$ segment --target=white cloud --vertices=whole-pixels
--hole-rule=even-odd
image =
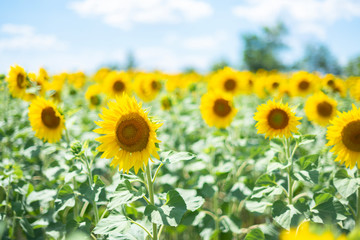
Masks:
[[[27,25],[3,24],[0,29],[0,32],[4,33],[5,37],[0,39],[0,51],[6,51],[10,50],[14,51],[23,50],[47,50],[51,49],[62,50],[66,48],[66,44],[58,40],[55,36],[51,35],[42,34],[36,33],[34,27]]]
[[[318,38],[323,39],[325,38],[325,33],[322,29],[328,25],[333,23],[338,20],[345,19],[349,19],[360,16],[360,1],[356,0],[304,0],[300,1],[280,0],[246,0],[245,4],[239,5],[233,9],[233,14],[248,21],[264,25],[272,24],[279,20],[289,23],[297,30],[301,33],[306,33],[315,34]]]
[[[129,29],[136,23],[174,23],[184,21],[192,21],[209,16],[213,13],[212,7],[207,3],[201,0],[81,0],[83,1],[70,2],[69,7],[84,17],[91,16],[98,16],[102,18],[104,22],[112,26],[124,29]]]

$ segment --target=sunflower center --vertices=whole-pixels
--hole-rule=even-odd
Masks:
[[[119,80],[117,81],[115,81],[113,85],[113,90],[116,92],[122,92],[125,88],[125,86],[123,82]]]
[[[56,116],[56,114],[53,108],[51,107],[47,107],[43,109],[41,115],[41,119],[44,125],[49,128],[53,129],[58,127],[60,123],[60,117]]]
[[[96,105],[96,106],[100,104],[101,100],[100,100],[99,96],[95,95],[90,97],[90,101],[92,105]]]
[[[327,81],[327,85],[331,87],[334,86],[334,80],[331,79]]]
[[[283,110],[279,109],[274,109],[272,110],[271,110],[267,117],[268,123],[272,129],[282,129],[288,126],[289,118],[288,114]]]
[[[24,88],[25,76],[21,73],[20,72],[17,76],[17,84],[19,88]]]
[[[160,88],[160,83],[157,81],[153,80],[151,83],[151,86],[153,90],[159,90]]]
[[[150,130],[148,125],[146,121],[137,113],[130,113],[120,118],[117,124],[116,131],[116,136],[120,147],[126,151],[131,152],[136,152],[141,151],[146,148],[148,143],[150,134]]]
[[[333,109],[332,105],[325,101],[322,102],[317,105],[317,111],[319,114],[320,115],[324,117],[328,117],[331,116]]]
[[[221,117],[225,117],[226,116],[231,112],[231,108],[228,101],[224,99],[217,99],[214,104],[213,106],[213,110],[215,114]]]
[[[272,85],[273,90],[274,89],[277,89],[279,87],[279,83],[278,82],[274,82]]]
[[[299,83],[298,87],[301,88],[299,89],[304,91],[307,90],[309,88],[310,84],[307,80],[303,80]]]
[[[357,152],[360,152],[360,120],[356,120],[349,123],[344,127],[341,133],[342,139],[343,144],[350,150]]]
[[[226,90],[227,91],[231,91],[235,89],[236,87],[236,81],[233,79],[227,79],[224,84],[224,86]]]
[[[249,86],[252,87],[254,83],[253,82],[250,78],[248,81]]]

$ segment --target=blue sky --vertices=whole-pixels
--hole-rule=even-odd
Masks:
[[[206,71],[212,63],[225,58],[235,66],[240,66],[242,57],[241,53],[242,49],[241,34],[259,32],[262,25],[271,25],[282,19],[290,31],[286,39],[289,49],[281,55],[285,62],[291,62],[302,56],[304,46],[309,42],[324,42],[343,65],[351,58],[360,54],[360,0],[305,0],[301,1],[281,0],[206,1],[202,0],[58,0],[31,0],[13,0],[0,2],[1,15],[0,20],[0,72],[7,72],[10,66],[16,63],[22,66],[28,71],[36,71],[40,67],[45,67],[52,73],[82,70],[89,73],[95,71],[100,65],[110,63],[123,63],[128,52],[132,51],[140,68],[145,70],[160,69],[171,72],[177,72],[188,66],[193,66],[202,71]]]

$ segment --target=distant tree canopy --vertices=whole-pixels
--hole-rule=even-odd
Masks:
[[[278,58],[279,57],[278,52],[282,50],[287,47],[282,41],[282,37],[288,32],[284,24],[280,23],[273,27],[263,27],[261,35],[251,34],[247,34],[242,36],[244,44],[243,60],[247,68],[252,71],[257,71],[258,69],[273,70],[273,69],[282,70],[286,67]]]
[[[213,73],[214,72],[230,65],[228,61],[223,59],[224,60],[221,60],[217,62],[213,63],[210,69]]]
[[[338,75],[341,74],[342,70],[337,60],[326,46],[320,43],[314,43],[308,44],[305,48],[304,53],[304,57],[299,62],[294,65],[294,68],[301,70],[301,69],[306,70],[310,72],[317,71],[324,73],[330,73]]]
[[[352,59],[351,59],[345,67],[344,69],[344,73],[348,76],[360,76],[360,55],[356,57]]]

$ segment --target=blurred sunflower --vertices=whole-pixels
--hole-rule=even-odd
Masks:
[[[49,80],[49,76],[47,72],[44,68],[40,68],[39,70],[39,74],[38,75],[40,79],[41,77],[44,81],[48,81]]]
[[[61,138],[62,132],[65,128],[65,123],[63,115],[59,113],[55,105],[51,102],[42,98],[38,97],[33,100],[29,107],[29,114],[28,112],[30,123],[32,128],[35,132],[35,136],[51,143],[58,142]]]
[[[17,65],[13,66],[10,67],[10,70],[7,78],[6,78],[10,92],[13,97],[21,98],[22,99],[27,100],[27,95],[26,90],[30,83],[27,78],[27,74],[23,68]]]
[[[35,94],[39,96],[40,96],[44,97],[48,87],[48,83],[46,79],[46,76],[42,74],[37,76],[33,73],[30,73],[28,74],[31,84],[35,90],[34,93]]]
[[[225,128],[230,125],[237,112],[237,109],[235,109],[231,95],[225,94],[219,91],[220,92],[209,92],[203,95],[201,99],[200,109],[202,116],[204,120],[210,127],[214,126],[218,128]]]
[[[360,170],[360,110],[353,105],[353,107],[351,111],[341,113],[339,112],[337,117],[330,122],[332,124],[328,128],[326,137],[328,140],[327,146],[334,146],[330,151],[334,152],[337,156],[335,160],[340,162],[342,164],[344,163],[346,167],[353,168],[357,162],[358,167]]]
[[[309,121],[313,121],[318,124],[324,126],[326,126],[329,122],[331,120],[335,117],[337,112],[336,108],[337,106],[337,102],[333,99],[321,92],[318,92],[307,99],[304,109],[307,117]]]
[[[303,71],[302,71],[295,73],[291,78],[292,91],[292,95],[297,96],[305,96],[309,94],[313,93],[314,90],[316,90],[317,84],[317,78],[318,77],[313,74]]]
[[[94,74],[93,78],[96,82],[101,83],[103,83],[106,77],[111,71],[109,68],[101,68]]]
[[[147,102],[151,101],[156,98],[156,97],[161,90],[162,88],[162,84],[157,74],[147,73],[139,73],[135,78],[135,89],[136,93],[143,101]]]
[[[85,97],[88,101],[91,109],[99,107],[102,103],[101,92],[101,86],[97,84],[95,84],[90,86],[89,86],[85,94]]]
[[[104,81],[104,92],[111,98],[115,98],[116,96],[120,96],[124,93],[125,93],[129,94],[131,90],[131,82],[129,77],[128,74],[122,71],[113,71],[109,73],[108,73]]]
[[[280,234],[280,240],[346,240],[346,236],[344,235],[339,236],[341,237],[336,238],[332,232],[328,231],[321,231],[318,233],[315,232],[310,229],[310,225],[309,222],[306,222],[302,224],[297,228],[292,228],[288,231],[283,230]]]
[[[213,75],[210,84],[210,89],[213,90],[226,92],[227,94],[236,95],[240,93],[240,91],[245,87],[242,87],[238,72],[228,67],[223,68],[225,69],[220,70]]]
[[[143,109],[141,103],[137,103],[134,97],[130,98],[127,94],[123,94],[121,97],[117,97],[115,101],[108,102],[108,109],[103,108],[103,114],[98,115],[104,120],[95,122],[100,128],[94,130],[94,132],[105,135],[96,138],[101,144],[97,149],[103,153],[101,158],[113,158],[110,165],[117,167],[127,173],[133,166],[136,174],[144,165],[146,166],[151,155],[159,159],[156,144],[160,142],[156,137],[156,130],[163,124],[150,121],[146,111]]]
[[[73,85],[76,89],[78,89],[82,88],[85,84],[86,79],[86,75],[82,72],[75,72],[77,73],[68,74],[67,79],[68,79],[68,83]]]
[[[52,76],[52,81],[47,84],[48,85],[48,89],[46,90],[50,90],[50,98],[55,102],[60,102],[61,100],[61,96],[63,88],[64,85],[68,76],[66,73],[62,73],[62,74]]]
[[[258,106],[257,111],[255,114],[254,118],[257,122],[255,126],[258,128],[258,133],[263,134],[265,133],[265,138],[268,137],[270,139],[274,137],[285,137],[287,138],[292,136],[292,133],[298,133],[297,125],[301,124],[298,120],[302,117],[296,117],[295,114],[289,106],[282,103],[269,100],[266,104],[261,104],[263,105]]]
[[[172,100],[169,96],[165,96],[161,98],[161,108],[166,111],[170,110],[172,106]]]

